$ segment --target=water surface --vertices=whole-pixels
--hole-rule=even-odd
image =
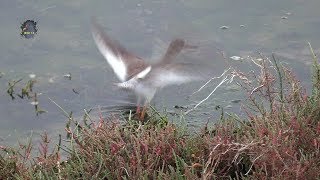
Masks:
[[[52,1],[45,1],[5,0],[0,3],[0,17],[2,24],[0,31],[0,51],[1,55],[0,70],[4,74],[0,81],[0,136],[2,140],[0,144],[15,142],[16,137],[23,137],[32,131],[37,132],[47,131],[52,134],[62,133],[66,120],[62,112],[47,98],[50,97],[68,112],[73,112],[75,117],[81,117],[84,109],[104,107],[126,100],[127,94],[116,90],[111,84],[118,81],[110,68],[98,51],[92,39],[89,25],[91,16],[95,16],[109,34],[123,44],[126,48],[151,61],[160,57],[170,40],[174,38],[185,38],[188,42],[199,46],[199,50],[195,52],[184,52],[178,59],[184,61],[194,61],[211,65],[213,71],[219,76],[228,65],[221,55],[221,51],[228,57],[254,55],[260,52],[268,56],[273,51],[282,62],[293,68],[304,85],[311,86],[309,81],[311,59],[307,44],[309,40],[317,52],[320,46],[318,29],[320,28],[320,13],[318,9],[320,1],[312,0],[304,1],[300,0],[266,1],[247,0],[243,1],[219,0],[180,0],[176,1],[164,0],[159,1],[127,0],[91,1],[87,0],[67,1],[58,0]],[[232,87],[222,87],[198,110],[186,117],[187,122],[195,126],[205,123],[208,119],[213,120],[220,116],[219,111],[215,111],[214,107],[218,105],[232,107],[227,111],[239,111],[239,105],[229,102],[235,99],[244,99],[238,95],[236,86],[230,85]],[[173,105],[188,106],[202,99],[213,89],[215,84],[211,84],[206,90],[190,99],[185,98],[203,84],[199,82],[186,85],[165,88],[157,94],[153,102],[160,111],[165,108],[169,111],[174,111]],[[39,106],[48,112],[37,116],[30,100],[17,98],[13,100],[6,92],[9,81],[23,78],[22,82],[17,84],[17,90],[21,89],[29,79],[30,74],[36,74],[36,83],[33,91],[42,94],[38,96]],[[20,36],[20,24],[27,19],[32,19],[38,22],[38,33],[34,39],[25,39]],[[251,67],[244,62],[234,62],[235,66],[241,67],[243,71],[249,71]],[[73,76],[70,80],[62,76],[69,73]],[[227,25],[227,29],[220,28]]]

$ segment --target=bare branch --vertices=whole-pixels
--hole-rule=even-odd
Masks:
[[[197,108],[197,107],[209,98],[217,89],[219,87],[224,83],[227,81],[230,81],[231,77],[232,78],[234,77],[230,75],[227,75],[214,89],[207,97],[202,100],[191,109],[186,112],[185,111],[185,115]],[[201,86],[200,90],[202,88]]]

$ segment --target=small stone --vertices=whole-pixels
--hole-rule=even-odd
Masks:
[[[244,25],[240,25],[240,28],[244,28],[246,26]]]
[[[227,26],[221,26],[220,29],[226,30],[224,29],[229,29],[229,27]]]
[[[282,16],[281,19],[288,19],[288,17],[286,16]]]
[[[29,74],[29,76],[32,80],[33,79],[37,76],[34,74]]]
[[[70,81],[71,79],[71,73],[69,73],[62,76],[64,76],[64,77],[69,79]]]
[[[237,100],[232,100],[229,102],[234,103],[236,103],[234,104],[241,102],[241,100],[239,99],[235,99]]]
[[[187,107],[176,105],[173,107],[176,109],[187,109]]]
[[[179,114],[174,111],[167,111],[168,114],[169,112],[169,114],[174,116],[179,115]]]
[[[243,59],[243,58],[239,56],[233,56],[229,58],[236,61],[238,61]]]

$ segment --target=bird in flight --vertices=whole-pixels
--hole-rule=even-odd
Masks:
[[[151,64],[147,62],[143,59],[130,52],[116,41],[112,39],[104,32],[102,27],[94,20],[92,20],[92,32],[93,38],[99,50],[113,70],[115,74],[121,82],[115,84],[117,87],[133,91],[137,97],[137,108],[136,112],[139,116],[140,120],[144,119],[147,107],[157,91],[163,87],[170,85],[180,84],[203,79],[201,75],[195,71],[195,65],[190,63],[175,63],[173,62],[177,55],[185,48],[196,48],[196,46],[189,45],[182,39],[176,39],[172,40],[163,56],[157,63]],[[143,106],[142,111],[140,110],[141,105]]]

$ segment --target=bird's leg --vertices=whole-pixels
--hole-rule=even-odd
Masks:
[[[150,101],[147,100],[144,104],[140,117],[141,122],[143,120],[144,120],[145,115],[147,107],[148,107],[149,103],[148,102]]]
[[[141,98],[142,97],[138,96],[137,103],[136,114],[139,115],[140,113],[140,108]]]
[[[136,114],[140,114],[140,105],[138,104],[137,103]]]
[[[140,120],[144,120],[145,113],[147,108],[147,105],[144,105],[140,116]]]

